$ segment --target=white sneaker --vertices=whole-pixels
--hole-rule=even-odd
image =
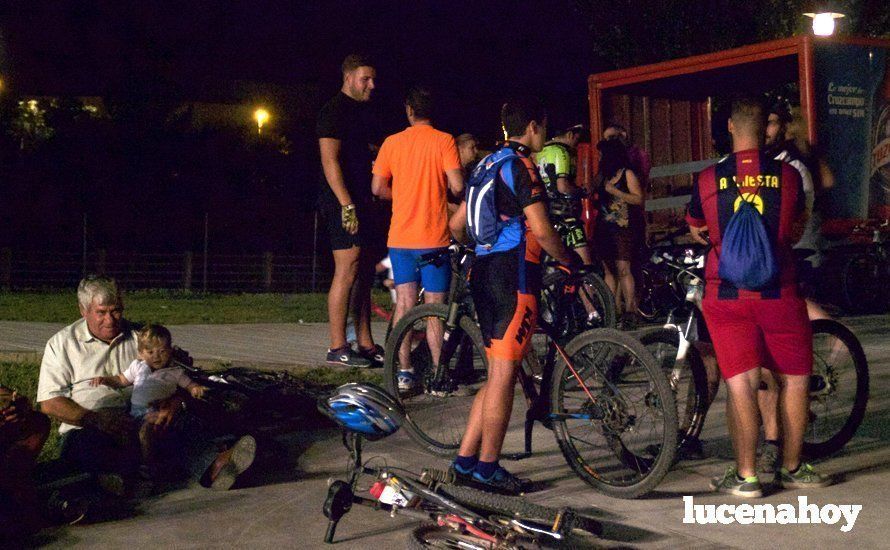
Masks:
[[[400,393],[407,393],[413,391],[417,385],[418,381],[414,371],[400,370],[397,376],[398,388]]]

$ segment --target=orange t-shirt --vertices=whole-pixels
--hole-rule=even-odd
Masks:
[[[415,249],[442,247],[449,245],[447,202],[447,180],[444,172],[461,168],[455,142],[451,135],[435,129],[431,125],[419,124],[385,138],[373,167],[373,174],[392,179],[392,217],[388,241],[388,247]]]

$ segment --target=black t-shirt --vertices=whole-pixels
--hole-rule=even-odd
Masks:
[[[341,91],[328,102],[319,112],[316,131],[318,138],[331,138],[341,140],[340,161],[345,184],[354,204],[365,205],[372,201],[371,184],[371,170],[374,154],[369,145],[377,143],[378,126],[375,122],[372,111],[367,103],[354,100]],[[320,197],[321,201],[337,201],[322,171],[322,191]]]

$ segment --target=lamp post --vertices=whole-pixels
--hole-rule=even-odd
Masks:
[[[258,134],[261,134],[262,128],[267,121],[269,120],[270,116],[269,112],[263,108],[258,108],[253,112],[253,117],[257,124]]]
[[[845,15],[841,13],[828,11],[822,12],[812,12],[804,13],[805,16],[812,18],[812,25],[813,33],[817,36],[831,36],[835,30],[835,19],[839,19],[845,17]]]

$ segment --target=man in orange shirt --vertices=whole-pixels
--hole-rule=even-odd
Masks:
[[[388,241],[397,297],[393,319],[394,323],[416,304],[419,290],[418,282],[424,286],[426,303],[442,303],[448,289],[450,277],[450,264],[419,266],[420,256],[449,246],[447,190],[459,197],[463,192],[463,175],[454,139],[450,134],[437,130],[432,126],[433,98],[428,89],[414,87],[407,95],[405,109],[410,126],[405,130],[387,137],[379,152],[373,168],[372,190],[375,195],[393,202],[393,211]],[[405,350],[398,381],[400,390],[407,391],[414,387],[415,379]],[[428,327],[427,333],[434,360],[439,347],[435,327]]]

